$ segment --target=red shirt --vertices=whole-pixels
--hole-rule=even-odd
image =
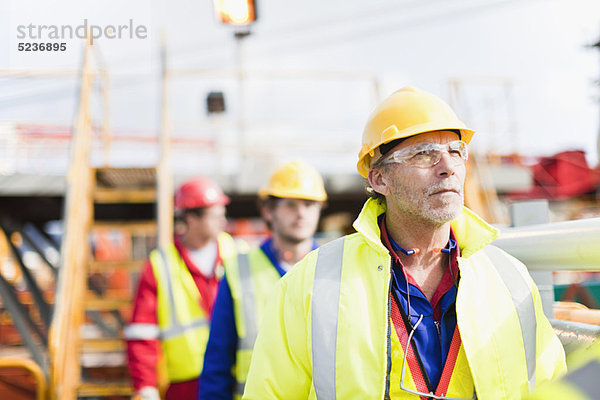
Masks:
[[[159,339],[142,340],[127,340],[128,365],[133,385],[136,391],[146,386],[157,387],[158,383],[156,367],[158,363],[160,351],[160,344]],[[157,285],[151,262],[147,260],[143,268],[135,298],[131,324],[136,323],[158,325],[157,308]],[[189,270],[200,293],[200,305],[210,317],[216,297],[219,279],[214,272],[212,277],[205,276],[194,264],[189,257],[189,250],[175,239],[175,246]],[[182,393],[194,393],[194,400],[196,395],[196,379],[190,381],[172,384],[167,393],[167,399],[185,399]],[[214,268],[222,264],[219,248],[214,264]]]

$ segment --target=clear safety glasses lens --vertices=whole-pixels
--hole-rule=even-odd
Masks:
[[[421,168],[429,168],[435,166],[441,159],[443,152],[447,152],[454,165],[462,165],[468,160],[468,151],[467,144],[460,140],[443,144],[425,143],[416,145],[399,150],[393,153],[381,162],[381,164],[397,163],[401,163],[409,166]]]

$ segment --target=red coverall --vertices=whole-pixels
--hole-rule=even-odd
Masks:
[[[133,385],[136,392],[143,387],[147,386],[158,387],[157,368],[160,351],[160,340],[155,338],[150,340],[127,340],[128,365]],[[151,263],[147,260],[143,269],[136,295],[131,323],[151,324],[158,325],[157,310],[157,286]],[[189,250],[175,239],[175,245],[191,274],[200,293],[201,306],[211,317],[218,286],[219,278],[215,272],[211,278],[206,276],[194,265],[189,256]],[[171,382],[166,394],[166,400],[177,400],[196,399],[198,390],[198,378],[189,381],[179,382]],[[214,264],[213,273],[222,263],[219,248]]]

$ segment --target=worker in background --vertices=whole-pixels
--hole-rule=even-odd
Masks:
[[[219,282],[223,274],[223,259],[236,252],[232,237],[223,232],[226,224],[225,207],[230,200],[215,183],[206,177],[198,177],[184,183],[175,193],[174,207],[177,224],[182,230],[175,238],[174,243],[163,251],[158,249],[152,251],[142,271],[136,295],[131,323],[123,331],[127,341],[128,363],[136,400],[159,400],[157,369],[160,354],[164,356],[169,384],[166,394],[166,400],[178,400],[195,399],[197,395],[197,379],[201,372],[209,331],[209,325]]]
[[[568,356],[569,373],[559,380],[543,385],[530,396],[527,400],[561,400],[565,399],[574,400],[596,400],[600,398],[600,340],[591,345],[580,348]]]
[[[318,246],[313,238],[317,227],[321,210],[327,197],[321,176],[312,166],[300,161],[295,161],[283,165],[275,171],[266,185],[259,191],[259,209],[271,232],[271,236],[248,254],[240,254],[234,262],[226,262],[225,277],[219,287],[203,369],[200,381],[199,399],[207,400],[241,398],[252,354],[252,350],[260,320],[264,315],[264,305],[279,279],[298,261]]]
[[[518,399],[542,383],[562,374],[566,368],[563,348],[543,313],[539,293],[524,264],[491,244],[499,233],[462,204],[468,145],[474,132],[463,124],[448,105],[435,95],[407,86],[394,93],[375,108],[367,121],[356,169],[368,180],[370,196],[354,224],[357,233],[337,239],[312,252],[281,280],[267,306],[256,343],[243,399],[416,399],[420,398],[451,399]]]

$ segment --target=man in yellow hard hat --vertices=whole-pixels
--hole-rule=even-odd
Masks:
[[[354,224],[356,233],[335,240],[312,252],[281,280],[267,306],[256,343],[243,399],[420,399],[518,399],[533,390],[537,385],[563,373],[566,369],[563,348],[543,313],[539,293],[524,265],[498,248],[489,245],[497,236],[498,232],[462,204],[468,145],[474,132],[463,124],[448,105],[434,95],[412,87],[406,87],[394,93],[374,109],[365,127],[357,167],[360,174],[368,180],[371,195]]]
[[[321,210],[327,197],[321,176],[313,167],[301,161],[294,161],[285,164],[275,171],[266,185],[259,191],[259,205],[260,211],[271,232],[271,237],[247,254],[240,254],[236,260],[227,260],[225,267],[225,278],[220,285],[215,307],[203,370],[200,380],[199,399],[224,399],[241,398],[248,370],[260,319],[264,316],[264,306],[273,288],[282,276],[298,261],[318,246],[313,238],[317,227]]]

